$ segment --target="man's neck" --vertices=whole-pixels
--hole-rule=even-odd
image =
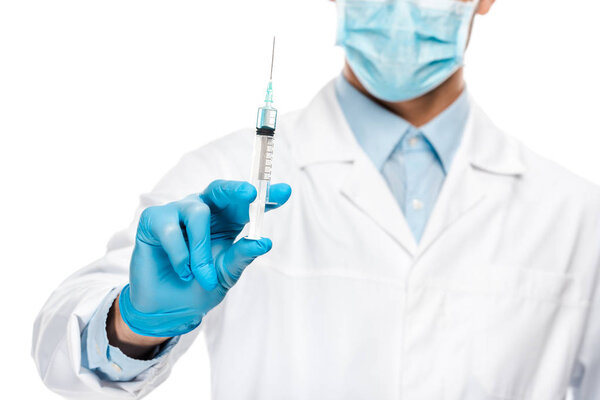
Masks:
[[[418,98],[406,101],[396,102],[390,102],[379,99],[370,94],[359,81],[346,61],[343,72],[344,77],[348,80],[351,85],[374,101],[410,123],[415,127],[419,127],[424,125],[441,113],[455,101],[460,95],[464,89],[463,70],[462,67],[457,71],[447,80],[441,85],[432,91]]]

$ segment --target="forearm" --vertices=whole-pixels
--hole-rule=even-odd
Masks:
[[[117,347],[127,356],[136,359],[143,360],[147,360],[152,358],[156,352],[156,347],[168,340],[170,337],[152,337],[139,335],[132,331],[123,320],[119,308],[119,295],[114,301],[108,313],[106,324],[106,332],[110,345]]]

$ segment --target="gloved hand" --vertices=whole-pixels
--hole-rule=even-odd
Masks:
[[[218,180],[211,183],[201,195],[191,195],[181,200],[161,206],[150,207],[143,211],[139,223],[130,268],[130,282],[120,293],[119,305],[122,318],[132,331],[143,336],[170,337],[186,333],[197,327],[206,313],[222,301],[228,290],[237,282],[243,271],[255,258],[268,252],[272,246],[270,239],[251,240],[243,238],[234,243],[235,239],[249,220],[249,205],[257,195],[256,189],[248,182]],[[286,184],[271,185],[269,201],[276,204],[267,206],[267,210],[276,208],[287,202],[292,189]]]

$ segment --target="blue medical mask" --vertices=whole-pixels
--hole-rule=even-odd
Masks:
[[[477,0],[466,2],[455,0],[337,0],[338,14],[338,30],[336,43],[345,49],[348,62],[358,79],[368,92],[380,99],[393,102],[409,100],[420,96],[438,87],[463,65],[463,59],[472,20],[478,4]]]

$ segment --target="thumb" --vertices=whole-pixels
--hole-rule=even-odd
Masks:
[[[246,238],[242,238],[231,246],[222,256],[218,258],[216,264],[217,276],[222,286],[228,290],[237,282],[245,268],[256,258],[267,253],[272,247],[272,243],[270,239],[266,238],[262,238],[258,240],[251,240]]]

